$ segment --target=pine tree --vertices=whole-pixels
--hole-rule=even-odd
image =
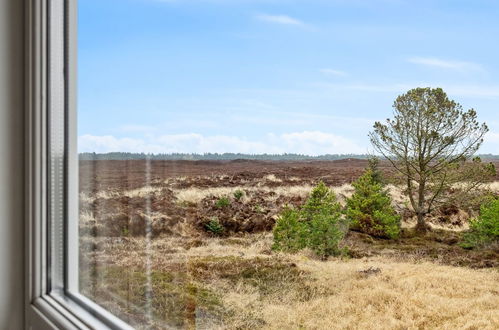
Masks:
[[[381,183],[375,181],[375,177],[372,170],[368,168],[362,176],[357,181],[353,183],[355,190],[354,194],[347,200],[347,207],[346,214],[349,221],[351,229],[363,232],[376,237],[397,238],[400,231],[400,217],[395,211],[391,205],[391,199]]]
[[[304,248],[309,248],[313,251],[320,257],[324,259],[331,255],[337,255],[341,253],[339,244],[348,229],[348,224],[342,213],[341,205],[337,201],[335,194],[321,181],[312,191],[305,204],[299,209],[295,209],[285,208],[279,217],[273,231],[274,240],[273,249],[290,252],[295,252]]]

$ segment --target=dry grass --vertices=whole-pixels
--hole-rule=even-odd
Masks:
[[[336,194],[337,197],[339,202],[344,205],[346,203],[346,199],[351,197],[354,192],[354,187],[350,184],[344,184],[344,185],[337,187],[330,187],[332,191]]]
[[[497,194],[499,194],[499,182],[497,181],[490,183],[487,185],[487,188],[491,190],[493,192]]]
[[[499,325],[499,293],[497,286],[499,275],[494,271],[480,271],[437,265],[429,263],[413,264],[392,262],[381,259],[323,262],[310,260],[298,262],[298,266],[309,273],[317,281],[313,282],[317,292],[310,300],[302,302],[290,300],[283,297],[266,301],[260,305],[259,311],[267,329],[424,329],[431,328],[460,329],[497,329]],[[247,300],[240,296],[235,299],[233,294],[226,294],[225,301],[228,305],[237,304],[243,309],[251,308],[245,302],[254,300],[249,296]],[[381,268],[381,274],[368,277],[360,276],[359,272],[371,266]],[[330,292],[323,295],[324,290]]]
[[[272,174],[267,174],[269,175],[266,175],[262,178],[266,181],[273,182],[282,182],[282,179],[276,177],[276,175]]]
[[[201,188],[197,188],[193,187],[185,189],[174,189],[175,196],[179,202],[193,203],[196,204],[205,198],[209,196],[221,197],[224,196],[232,196],[236,190],[241,190],[249,194],[258,192],[269,193],[275,193],[271,198],[275,199],[279,196],[307,196],[313,187],[310,185],[299,185],[295,186],[280,186],[275,188],[262,186],[263,187],[247,187],[243,186],[225,187]]]
[[[155,194],[161,191],[161,187],[154,186],[145,186],[143,187],[131,190],[125,192],[125,196],[132,197],[130,198],[137,197],[144,197],[151,194]]]
[[[273,193],[272,196],[268,196],[268,200],[275,200],[280,196],[291,197],[295,196],[306,197],[314,187],[311,185],[305,184],[303,185],[282,186],[274,187],[265,187],[267,186],[252,187],[239,186],[231,187],[197,188],[193,187],[185,189],[175,189],[174,191],[175,195],[179,202],[184,202],[197,204],[206,197],[211,196],[219,197],[226,196],[232,196],[236,190],[241,190],[247,193],[252,194],[260,192],[265,193]],[[340,201],[343,202],[353,193],[353,186],[346,184],[339,187],[330,187],[337,194]]]
[[[435,218],[427,218],[428,225],[435,230],[446,230],[450,231],[459,232],[469,230],[470,226],[469,225],[469,216],[465,211],[460,210],[458,214],[450,216],[454,219],[461,219],[456,226],[450,223],[439,224]],[[413,228],[417,225],[417,220],[416,216],[411,218],[405,219],[401,222],[401,228]]]
[[[255,193],[259,191],[266,193],[272,192],[282,196],[305,196],[310,192],[313,187],[311,184],[271,187],[263,186],[263,182],[282,182],[282,180],[271,174],[265,176],[258,186],[213,187],[209,188],[201,188],[191,187],[183,189],[174,189],[175,194],[180,202],[198,203],[203,199],[211,195],[217,197],[226,196],[230,196],[237,190],[242,190],[251,193]],[[159,193],[163,188],[159,186],[146,186],[135,189],[121,192],[109,190],[97,192],[95,197],[108,199],[122,196],[135,197],[143,197],[149,194],[154,194]],[[408,199],[401,186],[388,185],[387,188],[393,201],[393,204],[402,208],[408,205]],[[353,188],[351,184],[343,184],[345,185],[330,188],[335,192],[342,203],[353,194]],[[496,193],[499,193],[499,182],[493,182],[484,187]],[[80,200],[88,202],[92,202],[93,198],[84,193],[80,193]],[[181,181],[182,178],[176,178],[175,181]]]
[[[94,216],[93,212],[86,210],[80,212],[79,219],[80,223],[85,224],[87,224],[95,221],[96,220]]]
[[[211,238],[198,241],[176,237],[153,240],[149,243],[144,239],[129,239],[125,241],[112,241],[102,246],[106,251],[103,255],[107,262],[126,269],[142,266],[149,257],[155,276],[161,278],[173,270],[181,278],[213,295],[213,299],[219,301],[221,314],[211,315],[220,321],[209,328],[236,329],[428,329],[497,329],[499,325],[499,274],[497,269],[481,270],[448,266],[423,261],[403,262],[388,256],[379,256],[354,260],[334,259],[324,262],[312,258],[305,252],[297,255],[269,254],[272,241],[270,233],[223,239]],[[172,286],[166,285],[163,292],[155,292],[156,299],[175,304]],[[123,299],[131,299],[125,286],[121,286]],[[378,273],[361,272],[370,268],[381,269]],[[201,314],[195,324],[203,324],[205,320]],[[120,282],[121,278],[108,278],[109,281]]]

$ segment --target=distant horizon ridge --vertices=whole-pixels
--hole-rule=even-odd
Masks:
[[[239,159],[248,160],[339,160],[351,158],[362,159],[367,159],[372,155],[366,154],[335,154],[309,155],[292,153],[272,154],[265,153],[259,154],[235,153],[156,153],[149,153],[115,152],[102,153],[88,152],[83,152],[79,154],[79,160],[140,160],[148,158],[154,160],[235,160]],[[499,155],[487,154],[479,154],[478,156],[484,159],[499,159]]]

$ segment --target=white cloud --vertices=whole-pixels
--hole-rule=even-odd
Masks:
[[[290,152],[304,154],[312,154],[316,155],[325,154],[333,154],[338,153],[342,154],[353,153],[364,153],[366,152],[365,148],[359,147],[356,143],[349,139],[344,137],[318,131],[306,131],[302,132],[282,134],[280,137],[283,141],[286,148]]]
[[[256,18],[262,21],[279,24],[288,25],[304,25],[304,23],[303,22],[299,20],[286,15],[275,15],[261,14],[256,16]]]
[[[194,133],[167,135],[134,139],[130,138],[119,138],[109,135],[103,136],[85,135],[79,136],[79,152],[111,152],[115,151],[130,152],[161,153],[171,153],[176,152],[195,153],[216,152],[220,153],[229,152],[237,152],[254,154],[269,153],[298,153],[312,155],[358,153],[365,153],[366,149],[361,147],[348,138],[318,131],[305,131],[281,134],[268,134],[259,139],[251,140],[235,136],[217,135],[205,136],[201,134]]]
[[[326,69],[321,69],[320,72],[326,75],[332,76],[336,76],[343,77],[347,76],[347,73],[343,71],[339,70],[324,68]]]
[[[412,57],[408,59],[408,62],[412,63],[426,66],[439,68],[452,70],[464,72],[467,71],[483,71],[482,65],[475,63],[471,62],[451,60],[447,60],[431,57]]]

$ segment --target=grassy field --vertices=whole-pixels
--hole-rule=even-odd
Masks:
[[[177,327],[183,328],[272,329],[420,329],[424,328],[471,329],[497,329],[499,325],[499,273],[496,268],[476,269],[478,265],[454,255],[442,260],[438,254],[432,255],[427,243],[397,251],[403,244],[385,245],[367,256],[355,258],[332,258],[327,261],[319,261],[308,250],[295,255],[277,254],[271,251],[272,237],[268,234],[251,234],[235,238],[212,238],[201,241],[183,239],[171,240],[165,239],[149,242],[144,238],[135,238],[115,240],[103,239],[99,242],[105,249],[94,257],[89,273],[84,274],[84,292],[139,328],[154,328]],[[467,262],[467,266],[448,266],[454,262]],[[428,237],[426,242],[435,245],[434,237]]]

